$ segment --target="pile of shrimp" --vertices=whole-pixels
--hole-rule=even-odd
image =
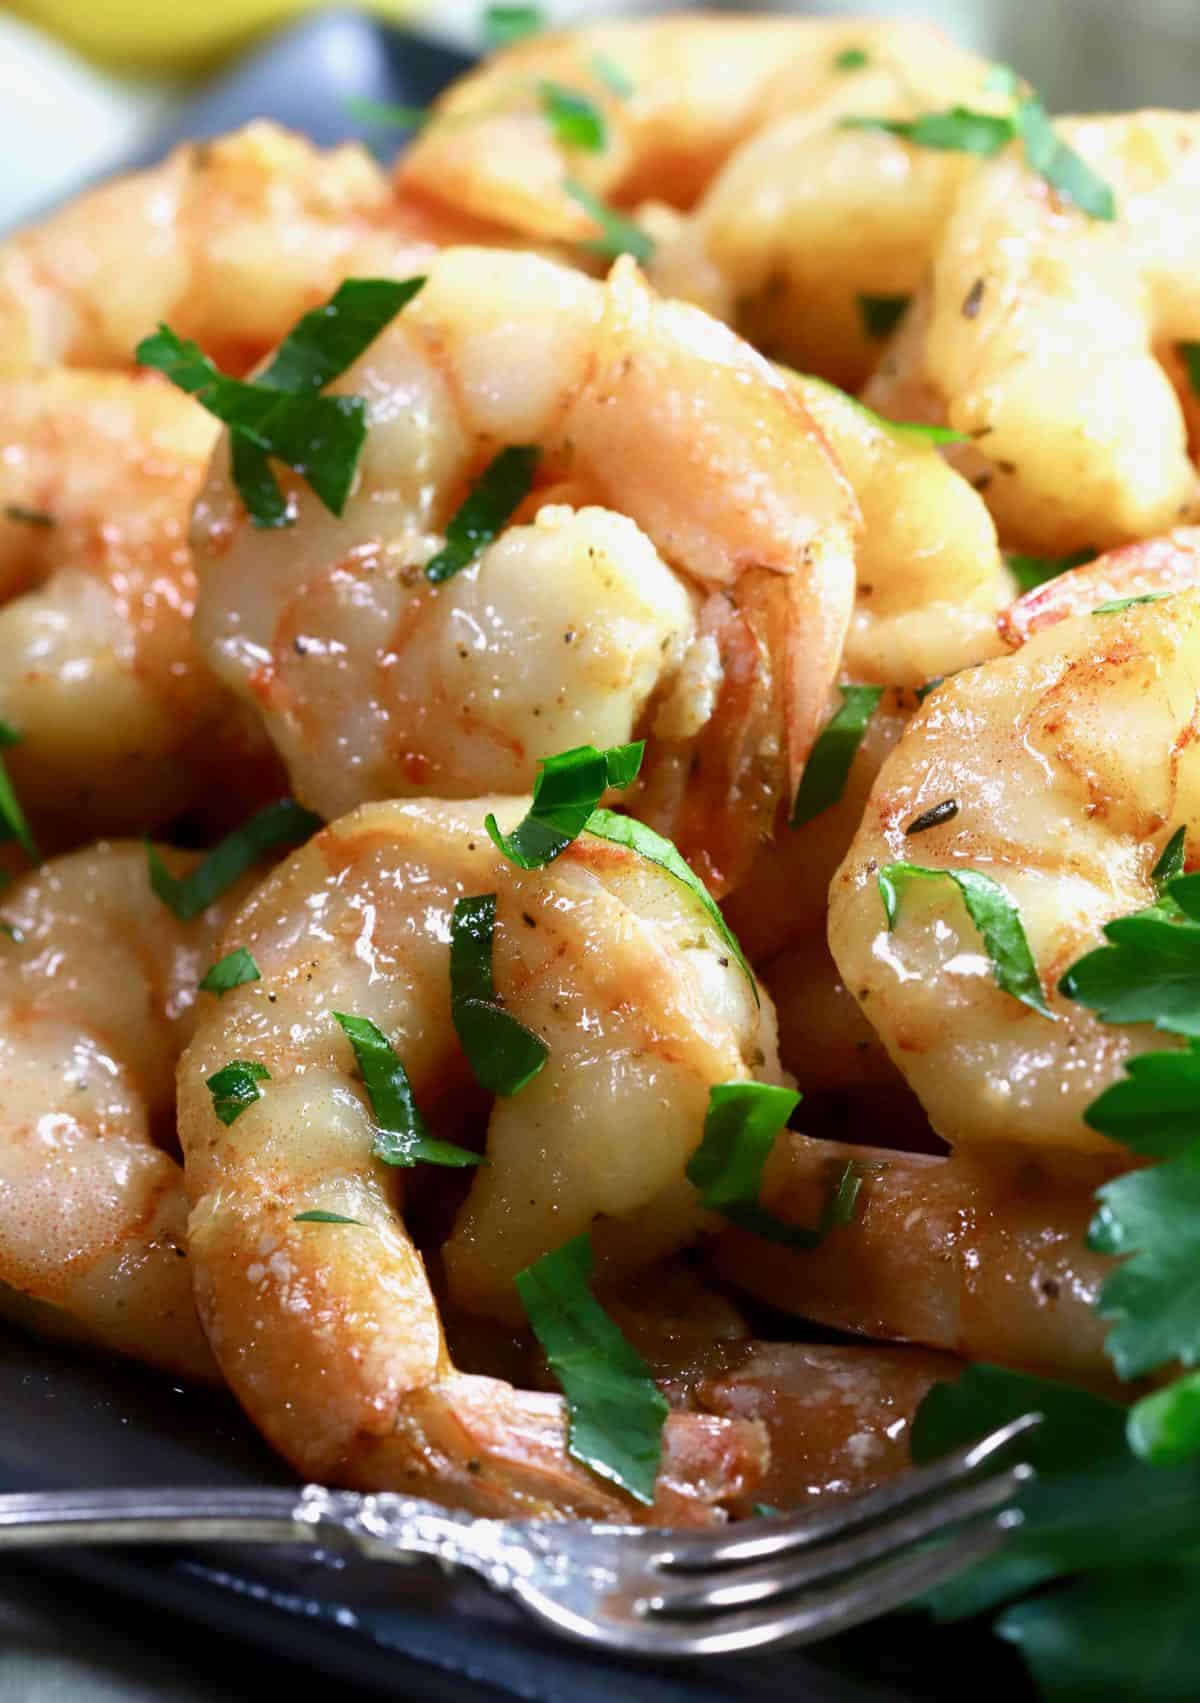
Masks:
[[[1094,1194],[1129,1158],[1084,1120],[1089,1103],[1162,1036],[1099,1019],[1055,990],[1111,920],[1155,901],[1155,865],[1180,824],[1190,865],[1200,849],[1200,503],[1187,346],[1199,337],[1200,117],[1159,112],[1059,122],[1059,134],[1114,191],[1115,217],[1095,218],[1032,169],[1018,142],[981,155],[920,144],[904,126],[957,105],[1002,120],[1018,85],[924,24],[680,15],[531,35],[453,85],[390,174],[354,144],[324,152],[264,122],[108,184],[0,245],[0,805],[14,792],[0,903],[0,1311],[27,1327],[224,1386],[297,1473],[332,1484],[420,1493],[479,1513],[705,1524],[858,1491],[904,1468],[911,1419],[929,1387],[976,1359],[1111,1388],[1097,1295],[1111,1262],[1084,1242]],[[134,354],[162,322],[235,379],[254,378],[295,325],[348,278],[423,279],[420,289],[327,389],[364,402],[367,438],[341,513],[273,461],[289,524],[255,525],[241,493],[232,431]],[[653,1501],[639,1504],[574,1454],[568,1409],[522,1310],[516,1277],[581,1235],[591,1236],[595,1292],[670,1404]],[[852,1210],[809,1249],[723,1219],[688,1180],[713,1088],[734,1082],[798,1087],[804,1098],[766,1160],[758,1204],[784,1229],[813,1227],[848,1164],[859,1188]],[[701,885],[586,827],[547,863],[523,868],[493,838],[521,822],[547,758],[645,743],[635,782],[603,800],[671,840]],[[515,1094],[491,1095],[474,1079],[451,1006],[450,949],[458,901],[493,894],[496,998],[546,1049],[546,1065]],[[988,872],[1019,909],[1050,1021],[1001,988],[951,881],[913,883],[890,929],[876,876],[899,861]],[[371,1020],[400,1059],[432,1133],[486,1164],[398,1169],[376,1156],[376,1113],[338,1013]],[[268,854],[183,918],[160,895],[252,814],[288,794],[324,824],[286,855]],[[497,455],[537,447],[531,488],[451,578],[426,576],[463,502]],[[791,819],[832,717],[859,692],[874,710],[831,796]],[[563,139],[545,90],[586,96],[604,145]],[[229,1118],[210,1084],[232,1060],[254,1065],[259,1086]],[[257,973],[225,989],[200,983],[235,953]],[[611,220],[638,233],[638,253],[598,255]]]

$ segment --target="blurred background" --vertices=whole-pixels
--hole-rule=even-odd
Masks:
[[[190,115],[209,112],[232,78],[234,85],[284,31],[300,32],[305,44],[304,87],[296,82],[297,57],[277,52],[264,63],[277,68],[266,83],[254,77],[259,102],[290,123],[302,122],[305,86],[401,99],[386,83],[402,73],[405,44],[346,15],[313,0],[18,0],[0,7],[0,226],[17,221],[69,192],[73,186],[126,160],[148,157],[187,126]],[[1149,105],[1193,107],[1200,82],[1200,11],[1195,0],[831,0],[810,4],[792,2],[772,9],[847,15],[888,14],[921,15],[941,23],[965,45],[1018,67],[1038,85],[1054,110],[1098,110]],[[481,0],[372,0],[360,10],[386,27],[410,30],[431,42],[471,53],[480,45]],[[548,0],[541,10],[554,21],[630,11],[684,9],[669,3],[655,7]],[[307,126],[324,142],[328,110]],[[436,58],[423,63],[420,79],[427,82],[440,63]],[[770,9],[762,4],[726,7],[736,12]]]

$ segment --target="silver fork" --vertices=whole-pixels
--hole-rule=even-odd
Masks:
[[[481,1519],[400,1495],[332,1491],[322,1487],[58,1492],[0,1495],[0,1549],[52,1546],[232,1541],[343,1549],[386,1563],[432,1558],[444,1566],[472,1571],[559,1633],[594,1646],[655,1657],[696,1657],[807,1643],[883,1615],[999,1550],[1022,1517],[1007,1505],[1034,1473],[1027,1463],[1002,1467],[1000,1452],[1041,1420],[1032,1412],[927,1466],[913,1468],[880,1488],[801,1513],[754,1520],[708,1532]]]

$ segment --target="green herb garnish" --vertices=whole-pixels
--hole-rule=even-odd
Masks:
[[[492,813],[484,821],[491,840],[510,862],[525,870],[543,866],[561,854],[584,829],[602,794],[610,787],[625,788],[636,778],[644,750],[644,741],[602,751],[588,744],[542,760],[534,785],[530,811],[510,834],[502,834]]]
[[[843,795],[854,759],[871,719],[878,707],[883,691],[881,686],[850,685],[839,687],[843,702],[826,723],[813,746],[798,786],[789,823],[790,828],[798,828],[838,802]]]
[[[622,101],[631,99],[635,92],[635,85],[623,68],[606,55],[594,54],[589,61],[589,67],[593,74],[617,99]]]
[[[489,894],[457,900],[452,915],[450,954],[451,1014],[455,1029],[477,1082],[490,1093],[507,1097],[515,1095],[542,1069],[550,1052],[546,1042],[498,1004],[493,977],[493,951],[497,895]]]
[[[515,1284],[529,1322],[565,1395],[569,1416],[568,1451],[577,1460],[645,1505],[652,1505],[662,1449],[662,1432],[669,1410],[644,1361],[596,1301],[588,1285],[594,1265],[590,1237],[584,1233],[517,1274]]]
[[[147,842],[150,881],[153,891],[181,921],[190,921],[199,915],[265,854],[304,843],[323,825],[321,819],[288,798],[264,808],[225,838],[183,879],[172,876],[153,845]]]
[[[546,26],[542,7],[535,5],[490,5],[483,10],[482,31],[485,44],[489,49],[496,50],[510,46],[542,30]]]
[[[967,442],[967,434],[949,427],[918,422],[896,421],[884,417],[854,397],[812,374],[801,374],[804,382],[839,398],[849,404],[878,428],[908,440],[936,445]]]
[[[856,299],[859,312],[865,332],[872,339],[885,339],[896,327],[903,316],[911,300],[911,295],[876,295],[858,294]]]
[[[1185,364],[1191,389],[1196,396],[1200,396],[1200,342],[1192,342],[1188,341],[1178,344],[1179,352]]]
[[[777,1137],[801,1098],[797,1092],[777,1086],[751,1081],[720,1084],[711,1087],[702,1141],[691,1157],[686,1173],[706,1209],[717,1212],[733,1225],[793,1251],[806,1251],[820,1244],[835,1225],[851,1223],[862,1179],[851,1162],[841,1169],[815,1228],[787,1224],[760,1204],[762,1174]]]
[[[500,533],[531,488],[540,453],[536,446],[510,446],[496,456],[481,475],[446,527],[446,545],[427,563],[424,571],[426,578],[436,583],[444,582],[469,565]]]
[[[478,1155],[432,1136],[417,1106],[409,1078],[403,1064],[381,1030],[369,1018],[336,1012],[332,1014],[350,1041],[367,1093],[376,1125],[371,1154],[392,1166],[407,1168],[422,1162],[457,1168],[487,1163]]]
[[[293,1222],[300,1223],[317,1223],[361,1226],[362,1221],[333,1212],[322,1209],[313,1209],[294,1216]]]
[[[1200,1139],[1179,1157],[1119,1177],[1098,1190],[1100,1208],[1089,1230],[1088,1245],[1098,1252],[1122,1257],[1122,1263],[1104,1281],[1098,1307],[1103,1317],[1115,1321],[1104,1346],[1121,1378],[1135,1378],[1178,1360],[1185,1366],[1194,1366],[1200,1358]]]
[[[1028,592],[1056,578],[1063,573],[1094,559],[1095,551],[1084,550],[1059,558],[1041,558],[1005,551],[1005,561],[1021,592]]]
[[[1151,876],[1160,899],[1166,887],[1185,873],[1187,825],[1182,823],[1171,835],[1153,868]]]
[[[1109,944],[1094,949],[1075,963],[1063,976],[1058,987],[1064,995],[1089,1007],[1106,1023],[1150,1023],[1160,1030],[1200,1038],[1200,874],[1178,876],[1164,883],[1157,903],[1139,912],[1111,920],[1102,930]]]
[[[234,1060],[206,1079],[213,1103],[214,1112],[224,1125],[232,1125],[241,1114],[262,1097],[258,1082],[270,1080],[270,1074],[266,1067],[254,1061]]]
[[[1091,615],[1106,615],[1123,611],[1136,606],[1151,604],[1164,600],[1171,593],[1149,593],[1112,600],[1090,610]]]
[[[1041,102],[1034,96],[1019,102],[1016,113],[1017,127],[1023,142],[1026,161],[1030,168],[1061,195],[1094,220],[1110,222],[1116,219],[1115,196],[1110,185],[1101,178],[1086,161],[1058,136]]]
[[[858,47],[851,47],[842,50],[835,55],[834,62],[835,69],[842,72],[848,72],[864,68],[870,63],[869,53],[865,49]]]
[[[366,405],[361,397],[320,395],[321,389],[348,368],[422,286],[422,277],[405,280],[355,279],[344,281],[327,303],[305,315],[280,346],[266,370],[253,382],[229,378],[192,342],[179,338],[165,323],[136,347],[135,360],[159,371],[230,428],[232,474],[253,523],[267,528],[289,523],[291,517],[266,458],[273,456],[299,473],[330,512],[340,517],[353,482],[366,433]]]
[[[11,522],[43,529],[52,529],[57,523],[52,515],[44,511],[31,509],[20,505],[4,505],[3,511],[5,518]]]
[[[261,973],[251,953],[245,948],[237,948],[212,965],[198,985],[201,991],[211,992],[221,996],[235,988],[261,979]]]
[[[653,259],[654,243],[650,235],[634,223],[617,213],[583,185],[569,178],[564,181],[564,190],[601,228],[601,237],[582,241],[579,245],[587,251],[614,258],[628,252],[643,266]]]
[[[538,85],[538,93],[543,113],[551,125],[560,145],[589,152],[603,152],[607,145],[607,130],[603,113],[590,97],[579,91],[549,80],[541,80]]]
[[[967,869],[931,868],[908,863],[893,863],[880,869],[877,878],[890,932],[895,929],[903,887],[913,880],[946,879],[958,887],[969,916],[981,935],[998,987],[1045,1017],[1054,1018],[1046,1001],[1017,907],[1001,884],[981,872]]]
[[[1141,1399],[1130,1411],[1127,1428],[1129,1446],[1136,1455],[1156,1466],[1174,1466],[1200,1454],[1200,1372],[1192,1372],[1179,1378],[1167,1387]]]
[[[2,758],[0,758],[0,842],[14,838],[33,862],[39,862],[40,855],[27,819],[18,799]],[[22,734],[0,718],[0,750],[22,743]]]
[[[959,104],[948,111],[923,114],[912,120],[849,116],[839,120],[839,128],[885,132],[920,146],[943,151],[961,152],[987,157],[997,153],[1011,142],[1017,134],[1012,116],[976,112]]]

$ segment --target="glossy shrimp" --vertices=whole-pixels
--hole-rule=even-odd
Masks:
[[[463,1174],[400,1172],[372,1157],[372,1125],[337,1011],[370,1017],[393,1043],[433,1130],[487,1149],[441,1251],[452,1301],[478,1315],[519,1320],[511,1278],[530,1262],[592,1226],[599,1270],[610,1283],[691,1239],[704,1216],[682,1172],[701,1132],[711,1084],[776,1074],[772,1021],[695,899],[663,872],[627,849],[584,835],[547,868],[522,873],[500,856],[482,828],[488,801],[402,802],[366,806],[328,828],[269,877],[230,927],[223,944],[251,949],[263,980],[230,993],[201,1024],[179,1068],[179,1116],[190,1199],[189,1242],[201,1315],[226,1378],[254,1421],[302,1473],[347,1484],[423,1491],[481,1512],[630,1513],[565,1453],[562,1400],[461,1371],[451,1362],[426,1270],[403,1216],[432,1188],[450,1205]],[[451,1022],[448,944],[453,903],[470,893],[497,894],[494,976],[506,1009],[549,1043],[546,1066],[520,1093],[491,1106],[475,1087]],[[742,1497],[765,1462],[765,1437],[754,1424],[685,1413],[669,1420],[656,1518],[701,1519]],[[217,1120],[206,1080],[233,1058],[258,1063],[270,1073],[260,1098],[227,1127]],[[310,1210],[340,1213],[354,1225],[295,1222]],[[524,800],[498,803],[502,826],[519,819]]]
[[[1113,191],[1116,219],[1090,218],[1055,193],[1013,149],[980,167],[965,184],[937,247],[929,282],[864,396],[883,412],[945,420],[972,440],[951,455],[981,484],[1005,545],[1047,556],[1102,549],[1163,532],[1196,514],[1200,495],[1188,447],[1185,414],[1163,356],[1175,343],[1200,337],[1200,296],[1193,257],[1200,231],[1197,210],[1200,181],[1200,127],[1190,115],[1148,112],[1126,116],[1065,121],[1055,127]]]
[[[156,378],[60,370],[0,382],[0,715],[22,738],[5,756],[24,806],[49,844],[73,843],[96,833],[143,830],[164,824],[204,792],[200,748],[227,761],[224,786],[242,798],[278,779],[266,742],[208,671],[193,648],[190,627],[196,587],[187,539],[188,516],[215,438],[215,425],[194,403]]]
[[[679,838],[708,875],[728,886],[805,760],[837,668],[853,600],[856,503],[823,438],[787,384],[730,332],[692,307],[657,300],[627,259],[602,283],[531,255],[451,248],[435,259],[421,292],[334,387],[366,396],[370,425],[357,488],[337,521],[295,480],[287,482],[296,524],[273,532],[251,528],[230,481],[223,443],[197,507],[193,532],[200,589],[195,632],[206,659],[229,688],[260,710],[301,800],[330,818],[365,800],[422,794],[462,796],[529,787],[541,757],[583,741],[605,744],[649,733],[648,771],[683,772],[710,802]],[[538,486],[472,564],[438,585],[423,574],[474,477],[505,447],[539,448]],[[679,827],[671,788],[655,824]]]
[[[862,1179],[853,1221],[833,1229],[819,1247],[797,1253],[732,1227],[715,1238],[707,1252],[715,1271],[737,1288],[796,1316],[878,1339],[915,1343],[963,1356],[1106,1387],[1113,1381],[1103,1348],[1106,1325],[1095,1308],[1101,1284],[1114,1262],[1087,1250],[1086,1231],[1095,1208],[1092,1186],[1104,1173],[1074,1177],[1048,1172],[1033,1153],[964,1152],[951,1158],[816,1140],[790,1132],[779,1140],[765,1171],[762,1199],[782,1222],[811,1226],[819,1214],[833,1177],[851,1161]]]
[[[1067,619],[1033,636],[1019,651],[948,680],[929,695],[879,773],[857,834],[830,891],[829,940],[839,972],[922,1102],[937,1132],[954,1147],[1033,1152],[1048,1166],[1112,1161],[1121,1152],[1083,1122],[1084,1111],[1131,1055],[1168,1041],[1152,1031],[1102,1022],[1055,990],[1063,973],[1099,940],[1104,923],[1154,902],[1153,868],[1172,830],[1186,824],[1190,839],[1200,803],[1200,760],[1195,735],[1199,705],[1200,593],[1186,590],[1164,601]],[[941,870],[976,869],[998,883],[1017,908],[1051,1018],[1003,991],[952,881],[914,881],[903,888],[896,924],[889,933],[878,884],[878,871],[898,861]],[[908,831],[932,806],[955,806],[916,837]]]
[[[212,1378],[217,1374],[193,1306],[186,1242],[187,1205],[181,1169],[175,1157],[175,1063],[195,1021],[198,983],[213,961],[218,931],[248,885],[244,881],[190,924],[179,922],[152,891],[142,844],[102,843],[52,861],[10,885],[0,906],[0,1129],[0,1310],[44,1330],[143,1359],[178,1376]],[[171,872],[183,876],[196,860],[193,854],[164,851]]]
[[[244,373],[347,275],[408,275],[452,227],[462,236],[464,224],[397,198],[367,152],[350,144],[326,152],[270,123],[260,122],[217,140],[183,144],[155,167],[102,185],[0,246],[0,372],[19,373],[48,364],[128,368],[138,341],[165,319],[182,336],[195,339],[227,371]]]
[[[1086,614],[1106,604],[1134,597],[1159,597],[1200,585],[1200,528],[1186,526],[1163,536],[1123,546],[1057,576],[1025,593],[1003,612],[999,623],[1001,636],[1014,649],[1034,634],[1073,615]]]

